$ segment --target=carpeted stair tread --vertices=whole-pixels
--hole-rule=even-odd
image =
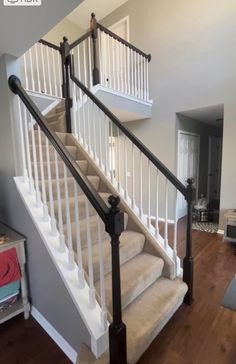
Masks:
[[[128,358],[129,364],[135,364],[141,356],[146,350],[157,335],[182,303],[187,290],[186,284],[180,279],[171,280],[166,278],[160,278],[147,289],[123,311],[123,320],[127,327],[127,336]]]
[[[56,131],[56,134],[60,140],[61,140],[63,144],[66,144],[67,138],[67,133],[63,132]],[[39,141],[38,130],[34,130],[34,134],[35,144],[39,144]],[[41,142],[42,144],[46,144],[46,137],[44,133],[44,132],[41,131]],[[30,145],[32,140],[31,132],[29,132],[29,139]]]
[[[49,124],[52,122],[56,121],[65,116],[65,112],[63,111],[59,112],[57,112],[53,114],[47,116],[46,118]]]
[[[49,128],[55,132],[65,132],[66,130],[65,121],[62,119],[61,119],[48,123]]]
[[[89,220],[90,225],[91,239],[93,245],[98,243],[98,217],[99,216],[95,215],[90,217],[90,222]],[[87,219],[80,220],[80,236],[82,250],[83,249],[87,247],[87,221]],[[73,247],[76,253],[77,249],[77,233],[76,222],[72,222],[71,224],[72,234]],[[103,240],[109,238],[108,232],[107,234],[105,230],[105,225],[99,220],[101,224],[101,235]],[[125,229],[126,229],[128,221],[128,216],[125,212],[124,217],[124,225]],[[64,231],[66,237],[67,234],[67,229],[65,224],[64,226]]]
[[[75,146],[65,145],[65,146],[71,155],[73,159],[76,159],[77,155],[77,147]],[[55,151],[54,147],[50,145],[49,148],[49,154],[51,159],[54,159]],[[45,162],[46,160],[46,145],[42,144],[44,145],[41,145],[42,149],[42,156]],[[39,145],[35,144],[36,152],[37,156],[39,156]],[[31,156],[33,156],[33,149],[32,145],[30,146]],[[60,158],[59,155],[58,158]]]
[[[80,160],[75,162],[79,163],[78,164],[83,173],[86,174],[87,172],[88,165],[88,161],[84,160]],[[59,160],[58,161],[58,170],[59,178],[63,178],[64,176],[64,162]],[[56,162],[52,161],[50,163],[51,174],[51,178],[54,179],[56,178],[56,174],[55,163]],[[46,180],[48,175],[47,172],[47,163],[44,159],[43,165],[44,167],[44,172],[45,178]],[[40,173],[40,164],[39,162],[37,163],[38,169],[38,173]],[[32,170],[34,176],[34,171],[33,164],[32,162]],[[69,174],[68,172],[68,176],[69,178]]]
[[[161,258],[142,252],[121,266],[121,281],[122,303],[122,310],[126,307],[135,299],[146,289],[156,281],[162,274],[164,262]],[[105,284],[106,304],[109,312],[112,313],[112,277],[111,272],[105,276]],[[99,293],[100,281],[95,282],[95,287]]]
[[[74,196],[74,179],[73,177],[69,177],[67,178],[68,192],[69,196],[72,197]],[[97,176],[87,176],[88,179],[95,189],[98,190],[100,181],[100,178]],[[64,178],[59,178],[59,184],[60,188],[61,198],[65,198],[65,187]],[[56,179],[52,179],[52,188],[53,196],[54,200],[57,200],[57,181]],[[48,180],[45,180],[45,187],[47,194],[47,201],[49,198],[49,193],[48,195],[49,188],[49,184]],[[83,194],[82,190],[78,184],[76,184],[77,186],[78,195]],[[41,182],[39,182],[39,186],[41,190]]]
[[[136,256],[142,252],[144,245],[145,241],[145,237],[143,234],[132,231],[126,230],[121,234],[120,239],[120,264],[123,264]],[[111,239],[109,238],[102,241],[103,252],[104,266],[104,270],[105,274],[111,272]],[[94,281],[97,281],[99,278],[99,248],[98,243],[92,246],[93,267],[94,271]],[[83,260],[83,264],[86,271],[88,271],[88,252],[86,247],[82,252]]]

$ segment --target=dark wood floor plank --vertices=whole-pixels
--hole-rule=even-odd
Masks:
[[[222,243],[222,236],[203,232],[193,231],[193,249],[195,261],[194,276],[194,295],[195,301],[191,307],[183,304],[152,344],[137,364],[236,364],[236,312],[224,308],[220,304],[227,287],[236,270],[236,258],[230,245]],[[0,364],[69,364],[70,361],[36,322],[32,318],[26,322],[21,315],[0,326]],[[185,250],[186,221],[182,220],[179,224],[178,231],[178,250],[180,257],[184,258]],[[169,224],[169,241],[172,242],[173,226]]]

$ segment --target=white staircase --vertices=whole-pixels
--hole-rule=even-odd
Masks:
[[[106,106],[121,114],[126,107],[117,105],[114,94],[133,101],[132,119],[136,111],[138,119],[150,115],[151,105],[148,89],[148,62],[146,57],[121,43],[112,53],[112,46],[117,41],[101,27],[98,32],[99,49],[107,49],[109,82],[114,89],[108,90],[103,84],[106,77],[104,62],[100,55],[101,84],[92,86],[92,44],[90,40],[91,32],[73,46],[74,65],[70,75],[70,90],[73,103],[71,110],[72,124],[72,133],[67,133],[66,104],[62,96],[61,83],[65,83],[65,75],[62,76],[58,48],[45,42],[37,43],[23,58],[23,86],[31,91],[49,95],[57,100],[56,105],[44,119],[18,81],[12,89],[19,95],[16,117],[19,121],[22,167],[22,176],[15,179],[18,190],[70,295],[90,334],[91,347],[78,356],[78,363],[109,363],[109,352],[108,327],[114,320],[114,309],[118,303],[114,301],[114,264],[111,245],[112,234],[108,230],[106,219],[119,199],[108,199],[112,194],[120,197],[119,207],[124,213],[124,231],[116,236],[120,243],[119,248],[122,316],[127,328],[127,355],[129,364],[135,364],[150,344],[183,302],[187,292],[189,304],[192,298],[191,279],[191,228],[187,232],[188,241],[183,270],[178,256],[177,219],[175,213],[173,227],[173,241],[169,241],[168,231],[170,216],[176,209],[177,193],[183,193],[191,206],[189,192],[161,162],[131,133]],[[116,78],[111,78],[113,69],[119,69]],[[170,206],[170,195],[175,195],[174,206]],[[189,228],[191,219],[191,208],[189,208]],[[104,93],[112,94],[109,100]],[[86,85],[80,82],[79,75]]]

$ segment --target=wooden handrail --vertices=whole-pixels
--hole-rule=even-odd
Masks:
[[[67,167],[71,174],[79,185],[94,208],[105,224],[107,223],[107,217],[109,214],[109,209],[104,201],[89,181],[85,174],[81,170],[77,163],[73,159],[70,154],[54,131],[52,131],[49,127],[46,119],[41,113],[35,104],[24,89],[21,84],[20,80],[15,75],[10,76],[8,81],[11,91],[18,95],[26,107],[37,123],[57,152]]]
[[[151,55],[149,54],[144,53],[144,52],[133,45],[110,30],[99,23],[97,23],[97,27],[102,31],[123,44],[137,53],[141,55],[145,58],[148,59],[149,63],[151,60]]]
[[[91,30],[89,31],[79,38],[72,43],[70,45],[70,49],[72,49],[81,43],[92,35],[92,31]]]
[[[60,51],[60,47],[43,39],[40,39],[38,42],[43,44],[44,45],[54,49],[58,51]]]

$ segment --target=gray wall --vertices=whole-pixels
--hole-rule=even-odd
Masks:
[[[19,71],[16,60],[11,57],[3,55],[0,59],[0,108],[1,112],[0,117],[0,144],[1,148],[0,159],[0,219],[27,237],[27,251],[29,279],[31,302],[40,312],[68,342],[77,352],[81,343],[84,342],[90,345],[90,339],[87,331],[54,265],[50,258],[37,230],[34,225],[32,220],[27,212],[14,184],[13,178],[16,168],[14,161],[14,154],[17,154],[17,144],[18,138],[13,139],[13,135],[17,132],[17,125],[11,124],[12,114],[10,105],[15,102],[16,97],[10,91],[7,84],[7,79],[10,74],[18,74]]]
[[[176,115],[176,127],[177,131],[180,130],[184,131],[198,134],[200,136],[200,140],[199,173],[199,188],[198,192],[199,192],[198,196],[200,197],[202,193],[206,198],[207,194],[208,168],[208,156],[209,140],[209,136],[222,136],[222,128],[217,127],[206,124],[195,120],[180,114]],[[176,132],[176,139],[178,136]],[[177,148],[176,153],[177,155]],[[176,142],[177,145],[177,139]]]
[[[236,105],[235,101],[236,81],[235,75],[236,49],[233,45],[233,41],[236,37],[235,19],[236,15],[236,4],[235,0],[216,1],[208,0],[191,1],[187,0],[146,0],[130,0],[101,21],[104,25],[109,26],[129,14],[130,20],[130,41],[143,50],[153,56],[150,65],[150,92],[154,102],[153,117],[148,121],[136,121],[126,124],[171,170],[176,172],[176,143],[175,114],[184,110],[190,110],[218,104],[224,104],[224,130],[222,170],[221,208],[222,214],[225,209],[236,207],[235,181],[236,177],[236,171],[231,161],[236,152],[235,136],[236,132]]]

